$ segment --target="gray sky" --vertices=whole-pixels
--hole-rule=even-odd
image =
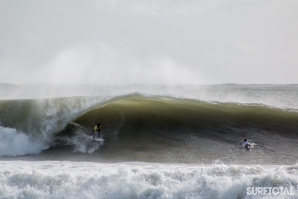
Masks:
[[[0,82],[21,84],[26,83],[109,84],[128,84],[132,83],[153,84],[206,84],[229,83],[298,83],[298,11],[298,0],[101,0],[91,1],[63,0],[25,0],[0,0]]]

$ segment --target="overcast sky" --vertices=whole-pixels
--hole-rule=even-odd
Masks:
[[[133,83],[152,84],[187,84],[250,83],[254,84],[265,83],[298,83],[298,0],[101,0],[91,1],[63,0],[25,0],[0,0],[0,82],[21,84],[26,83],[107,84],[129,84]]]

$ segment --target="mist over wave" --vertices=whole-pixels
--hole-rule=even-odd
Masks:
[[[156,96],[163,96],[181,99],[192,99],[205,101],[226,102],[260,104],[279,108],[292,109],[298,109],[298,85],[243,85],[233,84],[211,85],[144,85],[140,84],[118,85],[55,85],[51,84],[29,85],[21,85],[3,84],[0,84],[0,99],[30,99],[55,98],[81,96],[106,96],[113,97],[127,95],[133,93],[139,93],[143,95]]]

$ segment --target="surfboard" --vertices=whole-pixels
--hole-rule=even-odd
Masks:
[[[103,142],[104,142],[104,139],[102,138],[95,138],[94,141]],[[87,137],[93,140],[93,136],[89,136]]]
[[[85,137],[89,139],[93,140],[93,135],[90,135],[90,131],[89,131],[83,127],[78,124],[74,123],[71,123],[77,126],[78,127],[79,127],[78,131],[77,133],[81,135],[83,135],[83,137]],[[94,141],[102,142],[106,141],[102,138],[95,138]]]

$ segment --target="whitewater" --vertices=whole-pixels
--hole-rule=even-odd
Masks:
[[[298,85],[241,85],[233,84],[196,86],[192,85],[171,86],[157,85],[118,85],[109,86],[81,85],[21,85],[1,84],[0,103],[0,198],[236,198],[298,198],[297,182],[298,178],[297,154],[298,128]],[[249,188],[261,188],[259,187],[286,188],[293,192],[286,194],[250,194]],[[101,123],[104,142],[94,142],[88,137],[96,123]],[[239,143],[245,138],[253,140],[257,145],[248,153]]]

